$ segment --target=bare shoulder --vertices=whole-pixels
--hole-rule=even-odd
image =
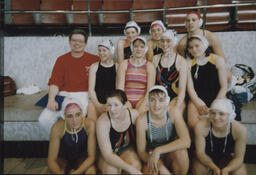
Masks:
[[[127,110],[129,110],[131,114],[132,122],[135,123],[137,118],[138,118],[139,114],[139,113],[136,109],[132,109],[128,108],[130,109],[127,108]]]
[[[95,130],[94,127],[95,129],[95,121],[89,118],[85,118],[84,120],[84,124],[87,129],[88,127],[88,131]]]
[[[137,119],[136,122],[136,127],[145,128],[143,129],[147,130],[147,113],[145,112],[141,114],[140,114]]]
[[[187,62],[184,57],[177,53],[177,64],[176,64],[178,68],[186,67],[187,66]]]
[[[157,66],[158,65],[160,60],[161,54],[156,54],[158,55],[154,55],[152,60],[152,64],[153,63],[156,68]]]
[[[222,57],[218,55],[214,54],[212,55],[214,55],[214,59],[216,63],[217,69],[219,67],[223,67],[225,64],[225,59]]]
[[[99,62],[100,61],[93,63],[90,67],[91,72],[92,71],[97,70]]]
[[[244,137],[245,140],[247,133],[247,129],[244,125],[239,122],[235,120],[233,120],[232,123],[232,132],[233,136],[235,139],[238,138]]]
[[[209,43],[211,43],[217,40],[218,40],[218,38],[213,32],[206,30],[205,31],[205,36],[207,39]]]
[[[147,61],[147,69],[155,69],[155,67],[153,63],[149,61]]]
[[[148,39],[147,42],[147,44],[151,44],[152,45],[153,44],[153,40],[152,39]]]
[[[51,129],[51,136],[55,135],[54,136],[62,137],[64,133],[65,121],[62,119],[58,120],[54,123],[54,124]]]
[[[179,40],[178,45],[178,47],[185,47],[186,45],[187,39],[187,35],[186,34]]]
[[[122,38],[118,40],[117,45],[124,45],[125,41],[126,40]]]

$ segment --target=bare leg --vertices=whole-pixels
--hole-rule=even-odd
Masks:
[[[101,153],[98,161],[98,167],[102,174],[120,174],[121,172],[121,170],[115,167],[114,167],[106,162],[102,156]]]
[[[93,119],[95,122],[97,119],[98,118],[96,109],[91,101],[92,100],[89,100],[88,105],[87,112],[88,110],[87,114],[88,118]]]
[[[142,168],[142,165],[140,161],[140,159],[137,154],[133,148],[129,148],[123,152],[122,153],[120,156],[121,160],[122,159],[129,164],[139,170],[143,169]]]
[[[209,167],[207,167],[200,162],[197,158],[194,158],[192,168],[193,175],[210,175],[211,171]]]
[[[172,170],[173,170],[174,174],[184,175],[187,174],[189,167],[189,160],[188,153],[186,149],[181,149],[183,150],[178,150],[174,152],[168,153],[166,157],[166,162],[170,162],[169,165]]]
[[[85,172],[85,174],[96,174],[96,167],[93,165],[89,167]]]
[[[188,123],[189,129],[193,131],[193,127],[194,128],[196,124],[199,120],[200,115],[195,105],[190,101],[188,105]]]
[[[247,172],[245,164],[243,163],[239,168],[231,173],[233,175],[247,175]]]
[[[176,97],[170,101],[168,106],[171,107],[178,107],[176,105],[177,101],[177,97]],[[182,115],[183,115],[186,105],[184,100],[183,103],[179,106],[178,110],[179,109]]]

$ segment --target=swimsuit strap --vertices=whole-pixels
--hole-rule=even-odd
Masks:
[[[107,115],[109,119],[111,127],[112,129],[112,124],[109,112],[107,112]]]

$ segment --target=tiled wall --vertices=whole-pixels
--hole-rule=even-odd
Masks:
[[[48,89],[47,83],[53,66],[55,62],[56,58],[64,53],[69,51],[68,38],[64,37],[56,36],[58,37],[4,37],[4,75],[8,75],[14,79],[16,83],[18,88],[24,87],[28,86],[32,84],[36,84],[43,89]],[[232,65],[236,63],[241,63],[246,64],[252,66],[256,71],[256,51],[255,47],[256,43],[256,31],[247,31],[243,32],[220,32],[216,33],[222,43],[222,45],[225,54],[228,60],[228,66]],[[105,40],[111,39],[116,46],[117,41],[121,36],[112,36],[110,37],[90,37],[86,49],[89,53],[97,54],[97,45],[100,41]],[[178,38],[180,38],[184,35],[179,35]],[[150,36],[146,36],[147,38]]]

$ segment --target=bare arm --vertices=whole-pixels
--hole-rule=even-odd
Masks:
[[[127,66],[127,60],[124,60],[123,62],[119,64],[118,68],[117,77],[117,89],[119,89],[124,90],[125,86],[125,77]]]
[[[206,166],[210,168],[215,172],[219,172],[220,171],[218,167],[216,166],[212,160],[205,152],[205,148],[206,144],[205,142],[205,138],[209,131],[209,125],[206,129],[206,127],[208,120],[209,119],[203,119],[203,120],[198,122],[195,127],[195,140],[196,154],[199,161]]]
[[[57,86],[53,84],[52,83],[49,87],[48,98],[47,108],[53,111],[59,110],[58,109],[59,107],[57,102],[56,102],[55,98],[59,91],[59,90],[58,86]]]
[[[146,56],[148,61],[152,61],[154,55],[153,50],[153,43],[152,39],[151,39],[147,41],[148,46],[148,50]]]
[[[139,116],[136,122],[136,142],[138,155],[139,155],[143,162],[147,163],[149,158],[149,155],[147,151],[146,150],[146,135],[147,127],[146,114],[142,114],[144,115]]]
[[[188,69],[187,64],[183,57],[179,57],[178,55],[179,61],[180,59],[180,64],[178,65],[179,77],[180,77],[179,80],[179,87],[178,91],[177,104],[176,102],[177,107],[180,107],[181,105],[184,101],[186,89],[187,77],[188,73],[187,72]]]
[[[154,63],[148,62],[147,65],[147,93],[151,87],[155,84],[156,74],[156,70],[153,64]]]
[[[117,44],[117,48],[116,52],[117,56],[117,60],[119,64],[124,60],[124,43],[125,43],[124,39],[119,39]]]
[[[227,72],[226,65],[224,59],[216,55],[215,54],[216,65],[218,70],[218,74],[220,86],[220,89],[218,93],[216,98],[224,98],[226,96],[227,88]]]
[[[177,49],[178,54],[185,58],[186,43],[186,36],[184,36],[183,38],[182,36],[182,40],[181,38],[177,45],[176,49]]]
[[[63,120],[58,120],[53,126],[51,130],[50,137],[49,147],[48,156],[48,167],[53,174],[64,174],[64,170],[61,170],[57,162],[58,155],[60,144],[61,137],[61,133],[63,133],[63,128],[64,124]]]
[[[104,109],[104,105],[99,102],[95,91],[96,79],[96,74],[98,67],[99,62],[97,62],[95,63],[90,66],[89,79],[89,91],[90,99],[91,99],[93,103],[96,108],[96,110],[100,113],[102,113]]]
[[[85,172],[95,161],[96,155],[96,139],[95,122],[93,120],[89,119],[85,119],[84,124],[85,124],[88,137],[87,149],[88,155],[88,156],[80,166],[78,169],[73,172],[73,174],[81,174]]]
[[[152,60],[152,64],[153,63],[155,68],[157,68],[158,65],[160,60],[161,54],[156,54],[158,55],[154,55]]]
[[[102,155],[105,161],[111,165],[117,168],[119,168],[128,172],[132,174],[141,174],[141,172],[121,159],[118,155],[113,152],[112,149],[109,136],[110,126],[109,121],[106,115],[108,114],[104,113],[97,121],[96,125],[96,129],[98,144],[100,148],[101,152]]]
[[[233,122],[232,123],[232,128],[233,133],[232,133],[235,140],[235,152],[234,157],[222,171],[224,171],[227,173],[231,172],[235,170],[240,167],[243,162],[244,157],[246,148],[247,131],[246,129],[243,125],[235,121]]]
[[[207,39],[212,47],[213,48],[213,52],[217,55],[221,56],[224,60],[226,63],[227,61],[224,54],[221,44],[221,43],[218,38],[215,34],[209,31],[206,31],[206,35]]]

